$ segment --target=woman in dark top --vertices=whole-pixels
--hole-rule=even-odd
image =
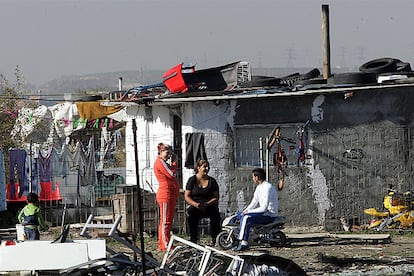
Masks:
[[[205,160],[198,160],[195,172],[196,174],[190,177],[187,182],[184,196],[187,203],[190,205],[187,210],[189,230],[190,230],[190,241],[196,243],[198,239],[198,227],[201,218],[210,218],[210,228],[212,240],[212,244],[214,247],[217,235],[221,230],[219,208],[218,209],[219,188],[216,180],[208,175],[209,169],[209,163]]]

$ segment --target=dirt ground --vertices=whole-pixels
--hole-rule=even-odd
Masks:
[[[254,252],[263,252],[289,259],[293,261],[306,271],[307,275],[414,275],[414,232],[392,232],[390,241],[351,240],[343,239],[297,240],[280,248],[273,248],[266,246],[252,245],[250,249]],[[164,254],[158,251],[156,247],[157,242],[155,237],[145,237],[145,251],[151,253],[155,258],[161,262]],[[124,252],[128,254],[132,252],[110,238],[107,238],[108,246],[118,252]],[[52,240],[58,235],[59,229],[52,229],[48,232],[43,232],[41,236],[41,240]],[[74,239],[79,238],[80,228],[72,228],[70,232],[70,238]],[[201,240],[200,244],[206,244],[210,241],[207,237]],[[92,236],[97,236],[94,232]],[[139,245],[140,241],[136,243]]]
[[[391,240],[380,240],[336,239],[323,239],[310,241],[304,240],[298,240],[279,248],[274,248],[267,246],[252,245],[250,248],[252,252],[263,252],[289,259],[293,261],[306,271],[307,275],[414,275],[414,232],[409,232],[401,233],[395,232],[390,234]],[[161,262],[164,254],[158,251],[156,246],[157,242],[155,238],[147,238],[145,244],[145,250],[152,253],[154,257]],[[208,245],[210,239],[206,237],[199,243]],[[358,233],[351,233],[357,236]],[[227,253],[233,254],[230,250]],[[368,233],[359,233],[365,235]]]
[[[319,241],[296,241],[279,248],[273,248],[265,246],[252,245],[250,249],[257,252],[263,252],[289,259],[293,261],[306,271],[307,275],[414,275],[414,233],[391,233],[391,242],[387,241],[353,240],[329,239],[323,239]],[[163,254],[156,251],[156,242],[148,242],[146,245],[146,250],[153,253],[157,259],[162,260]],[[200,243],[208,244],[209,239],[207,238]]]
[[[270,250],[273,254],[287,258],[295,262],[306,271],[308,275],[340,274],[349,275],[401,275],[405,272],[414,272],[414,237],[410,234],[391,234],[391,242],[381,242],[350,240],[337,240],[313,242],[296,242],[284,247]],[[394,271],[398,274],[389,274]],[[389,267],[389,270],[384,269]]]

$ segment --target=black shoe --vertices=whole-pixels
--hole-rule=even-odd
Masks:
[[[215,247],[216,243],[215,241],[210,241],[212,242],[208,245],[211,247]]]
[[[239,244],[239,245],[233,248],[232,247],[232,251],[236,252],[240,252],[245,251],[249,249],[249,247],[250,246],[246,245]]]

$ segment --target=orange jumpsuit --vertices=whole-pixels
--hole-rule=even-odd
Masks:
[[[156,196],[157,202],[159,206],[160,210],[160,221],[158,229],[158,249],[162,251],[166,251],[168,244],[170,240],[170,234],[172,227],[177,198],[179,197],[179,184],[175,176],[177,168],[177,164],[175,162],[171,167],[168,163],[158,156],[154,164],[154,173],[159,183],[159,187]]]

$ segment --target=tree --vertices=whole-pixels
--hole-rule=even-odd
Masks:
[[[15,79],[13,83],[11,83],[0,73],[0,138],[1,136],[0,146],[4,152],[6,179],[9,174],[9,149],[21,146],[16,143],[15,139],[12,138],[10,134],[15,124],[19,109],[22,107],[33,107],[37,105],[37,102],[30,99],[30,91],[26,87],[25,81],[20,71],[19,66],[16,66],[15,73]]]

